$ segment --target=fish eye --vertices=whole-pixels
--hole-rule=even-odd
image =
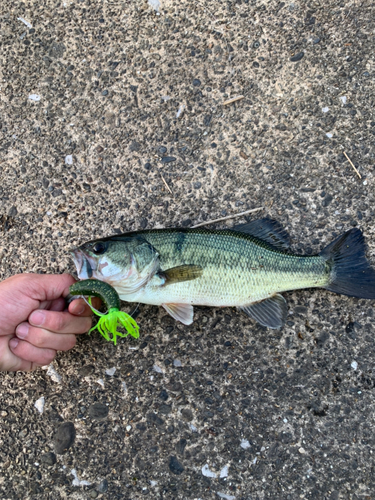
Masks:
[[[98,242],[96,243],[95,243],[92,249],[93,251],[96,255],[100,255],[104,253],[105,252],[107,248],[107,244],[104,242]]]

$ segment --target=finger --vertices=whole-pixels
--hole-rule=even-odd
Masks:
[[[29,324],[36,327],[41,327],[44,329],[61,334],[70,333],[78,334],[87,332],[91,326],[91,317],[83,317],[75,316],[66,311],[60,312],[37,309],[31,313],[28,319]]]
[[[23,366],[28,366],[30,367],[25,369],[33,369],[33,362],[40,366],[48,365],[52,362],[56,354],[56,351],[52,349],[45,349],[36,347],[29,343],[25,341],[20,340],[17,338],[12,338],[9,342],[9,347],[12,353],[23,361],[32,363],[31,365],[27,365],[27,363],[19,363],[19,367],[15,368],[18,370],[24,369]]]
[[[76,299],[71,302],[68,309],[71,314],[82,316],[92,316],[92,311],[88,304],[82,299]],[[93,308],[100,309],[102,303],[100,299],[96,297],[94,297],[92,301]]]
[[[59,297],[61,298],[56,299],[51,303],[49,308],[48,309],[48,310],[53,311],[60,311],[58,312],[64,311],[66,307],[66,303],[64,298],[63,297]]]
[[[65,297],[69,292],[69,287],[76,281],[70,274],[54,275],[26,274],[25,273],[20,279],[24,280],[23,283],[24,287],[22,291],[30,297],[41,302],[56,299],[62,296]]]
[[[31,368],[31,362],[27,361],[21,359],[17,356],[11,351],[9,346],[9,342],[14,336],[12,333],[11,335],[1,336],[0,339],[0,371],[15,371],[20,370],[29,371]]]
[[[52,300],[44,301],[40,302],[38,309],[54,310],[59,311],[63,311],[65,308],[65,301],[63,297],[60,297],[56,299],[51,301]]]
[[[43,300],[39,305],[38,309],[48,309],[48,311],[63,311],[65,308],[65,300],[62,296],[57,299],[53,300]]]
[[[39,348],[66,351],[74,347],[76,343],[76,337],[74,334],[54,333],[45,329],[32,326],[27,323],[21,323],[16,330],[16,334],[18,339],[26,341],[32,345]]]

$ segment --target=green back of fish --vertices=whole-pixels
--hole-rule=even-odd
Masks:
[[[160,293],[176,295],[175,299],[193,297],[191,303],[213,305],[242,305],[265,298],[277,292],[304,288],[325,286],[329,281],[330,269],[324,258],[317,256],[299,256],[282,251],[251,235],[230,230],[210,230],[198,229],[164,229],[127,233],[127,237],[134,235],[142,236],[158,251],[161,267],[164,270],[183,265],[201,266],[203,274],[197,279],[167,286]]]

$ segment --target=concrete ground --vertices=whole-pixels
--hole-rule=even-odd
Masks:
[[[257,207],[265,207],[257,216],[269,216],[281,222],[291,234],[294,252],[316,253],[340,233],[356,225],[366,234],[369,259],[375,264],[375,203],[374,146],[375,131],[374,6],[370,0],[336,1],[164,0],[157,11],[146,2],[111,0],[4,1],[0,3],[0,46],[1,278],[20,272],[57,273],[74,270],[67,249],[96,237],[141,228],[187,226]],[[59,355],[47,372],[0,374],[0,498],[5,499],[186,499],[287,500],[304,499],[357,500],[374,499],[375,334],[373,301],[347,298],[320,289],[285,293],[290,310],[286,326],[280,331],[267,330],[234,309],[196,308],[194,324],[182,326],[157,307],[139,306],[140,340],[124,339],[115,348],[97,335],[81,337],[75,350]],[[244,96],[236,102],[223,104],[234,96]],[[215,227],[231,227],[233,219]]]

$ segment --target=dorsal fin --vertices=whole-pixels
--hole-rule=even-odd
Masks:
[[[272,245],[277,248],[285,250],[289,248],[290,244],[290,238],[287,232],[278,221],[267,218],[255,220],[248,223],[237,225],[231,229],[235,231],[249,234]]]

